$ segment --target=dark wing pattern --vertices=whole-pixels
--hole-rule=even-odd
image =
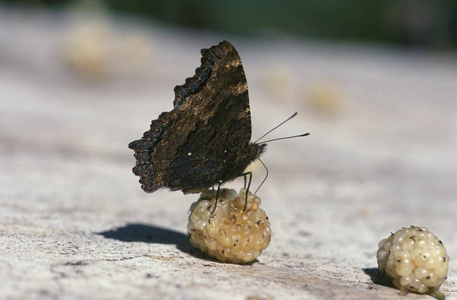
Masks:
[[[140,177],[142,188],[149,193],[163,187],[186,192],[200,192],[220,181],[224,182],[238,177],[253,158],[246,159],[246,153],[251,136],[251,123],[247,83],[241,60],[236,50],[230,43],[223,41],[218,45],[202,51],[201,67],[197,68],[194,76],[186,79],[185,84],[175,87],[174,110],[162,113],[157,120],[152,121],[149,131],[145,132],[142,139],[129,143],[129,148],[135,150],[136,163],[133,172]]]

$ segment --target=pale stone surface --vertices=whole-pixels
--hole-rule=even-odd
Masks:
[[[64,45],[74,32],[75,25],[59,14],[33,13],[0,10],[0,291],[3,299],[217,299],[246,299],[249,295],[278,299],[431,299],[427,296],[410,294],[402,298],[395,289],[374,283],[377,243],[404,225],[426,226],[444,242],[451,260],[449,278],[440,289],[451,299],[457,299],[457,236],[455,232],[457,213],[457,61],[455,56],[385,48],[371,48],[289,40],[272,41],[243,39],[227,36],[174,31],[148,25],[105,24],[106,40],[93,47],[104,47],[98,72],[71,66]],[[131,171],[134,163],[133,152],[126,147],[129,142],[140,137],[158,113],[172,109],[173,87],[192,75],[200,60],[199,49],[219,43],[223,38],[231,41],[240,52],[248,79],[253,121],[253,141],[296,110],[299,116],[270,136],[275,137],[310,131],[311,137],[271,143],[263,158],[271,175],[258,194],[270,219],[273,233],[271,245],[251,266],[223,264],[206,259],[196,250],[192,250],[186,236],[187,210],[199,196],[161,191],[151,194],[144,194]],[[133,35],[138,43],[135,47],[148,55],[132,55],[140,62],[124,63],[130,50],[121,43]],[[263,168],[255,164],[255,188],[264,176]],[[242,179],[225,186],[240,189]]]

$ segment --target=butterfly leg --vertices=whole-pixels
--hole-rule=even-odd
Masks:
[[[246,188],[245,201],[245,203],[243,211],[245,211],[247,206],[248,198],[248,194],[252,179],[252,172],[247,172],[242,174],[239,176],[244,176],[244,188]],[[249,174],[249,179],[247,183],[247,181],[247,177]],[[246,185],[246,183],[247,184],[247,188]]]
[[[219,181],[218,183],[217,192],[216,190],[216,195],[215,204],[213,209],[210,214],[212,215],[216,209],[217,207],[218,198],[221,184],[222,184],[222,181]]]

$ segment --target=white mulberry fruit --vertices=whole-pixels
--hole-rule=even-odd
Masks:
[[[246,193],[246,189],[242,188],[239,193],[232,189],[220,189],[216,209],[213,213],[216,197],[216,191],[210,190],[203,192],[197,202],[192,203],[190,210],[191,212],[187,229],[191,244],[210,256],[214,257],[221,262],[242,263],[246,263],[255,260],[268,246],[271,239],[271,230],[268,218],[265,212],[260,207],[261,199],[249,192],[247,205],[244,211]]]
[[[378,246],[377,256],[378,266],[381,273],[389,276],[392,280],[394,285],[401,290],[401,294],[405,294],[409,291],[424,294],[424,293],[433,294],[438,298],[444,299],[444,295],[439,292],[439,288],[446,279],[448,270],[449,258],[442,242],[431,232],[427,228],[412,226],[408,228],[405,227],[392,234],[386,239],[381,240]]]

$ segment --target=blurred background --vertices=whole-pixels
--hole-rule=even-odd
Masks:
[[[370,174],[377,176],[399,168],[394,162],[406,155],[416,163],[430,162],[429,168],[443,166],[439,177],[456,179],[456,156],[453,151],[457,149],[456,100],[457,1],[404,0],[390,1],[271,1],[267,0],[205,1],[174,0],[170,1],[4,1],[0,2],[0,114],[3,157],[56,153],[75,160],[79,157],[109,157],[128,169],[135,163],[126,145],[147,130],[151,120],[172,108],[173,87],[193,75],[200,59],[199,51],[225,39],[234,44],[242,57],[250,88],[254,139],[297,110],[300,116],[294,125],[284,126],[275,133],[279,136],[311,131],[316,149],[305,150],[310,140],[274,144],[271,169],[309,169],[326,176],[336,176],[347,168],[356,166],[362,160],[350,161],[345,155],[356,151],[367,153],[367,164],[387,165],[378,170],[371,165]],[[280,149],[290,152],[291,159],[282,161]],[[414,188],[402,186],[401,190],[410,198]],[[302,172],[290,182],[292,186],[306,173]],[[288,143],[298,147],[295,157]],[[449,195],[455,196],[455,189],[448,185]],[[303,159],[302,154],[310,155],[309,160]],[[414,187],[415,181],[406,181]],[[353,176],[365,177],[358,172]]]
[[[322,1],[301,1],[297,0],[279,1],[270,0],[200,1],[196,0],[148,1],[142,0],[132,1],[110,0],[103,1],[37,0],[2,0],[4,8],[15,7],[26,9],[49,9],[61,11],[78,4],[97,5],[104,8],[105,12],[128,16],[166,25],[201,30],[211,30],[253,37],[272,37],[286,35],[309,38],[356,42],[391,44],[402,46],[424,47],[428,49],[455,50],[457,45],[457,3],[452,0],[437,1],[423,0],[371,0],[362,2],[357,0],[341,1],[328,0]]]
[[[130,170],[134,163],[133,153],[126,147],[129,142],[139,138],[159,114],[172,109],[173,87],[193,75],[200,62],[200,50],[228,39],[237,48],[242,58],[248,79],[253,122],[253,141],[297,110],[300,116],[271,135],[284,136],[309,131],[313,134],[304,140],[273,143],[266,158],[272,173],[270,187],[283,176],[292,177],[280,186],[298,187],[304,181],[318,178],[325,187],[344,178],[376,180],[393,172],[401,181],[397,197],[413,201],[421,189],[434,188],[445,194],[448,200],[456,196],[456,188],[451,182],[457,178],[457,31],[457,1],[406,0],[386,1],[272,1],[268,0],[204,1],[173,0],[169,1],[4,1],[0,2],[0,129],[3,157],[19,162],[15,166],[5,165],[21,178],[20,165],[33,158],[38,176],[42,177],[46,159],[56,155],[65,162],[77,162],[82,159],[103,159],[121,165],[125,178],[107,181],[105,177],[99,177],[101,186],[123,181],[145,198]],[[420,166],[435,176],[426,184],[401,168],[397,162],[409,160],[413,168]],[[260,181],[264,176],[262,168],[255,180]],[[386,177],[389,185],[398,182]],[[347,170],[353,170],[352,175],[345,178]]]
[[[176,257],[182,254],[174,245],[141,242],[130,244],[104,239],[98,233],[141,223],[149,229],[157,226],[180,233],[186,246],[186,211],[197,196],[162,190],[151,195],[143,192],[131,170],[136,162],[127,144],[141,137],[161,112],[172,110],[173,88],[192,75],[200,64],[200,50],[227,40],[235,46],[241,56],[249,86],[254,140],[297,111],[298,116],[271,134],[268,138],[283,137],[310,131],[310,137],[271,143],[262,159],[271,171],[268,180],[258,192],[264,210],[269,214],[274,234],[271,246],[260,259],[268,262],[257,266],[265,268],[276,263],[282,268],[290,263],[294,272],[301,266],[316,265],[316,275],[328,265],[334,264],[335,280],[364,284],[370,280],[361,268],[374,268],[377,242],[402,226],[426,226],[444,241],[451,257],[457,256],[457,237],[455,233],[457,183],[457,0],[349,0],[289,1],[255,0],[213,1],[207,0],[7,1],[0,2],[0,179],[0,224],[10,236],[2,245],[17,245],[0,253],[12,273],[0,272],[9,283],[11,294],[25,299],[30,286],[39,292],[54,277],[48,265],[61,262],[63,256],[91,261],[103,260],[108,256],[122,259],[132,254]],[[89,298],[105,284],[99,284],[100,277],[112,285],[112,296],[135,294],[116,294],[121,286],[139,291],[137,276],[127,278],[110,262],[91,273],[62,278],[83,298]],[[211,290],[220,273],[200,273],[202,260],[194,259],[202,291]],[[245,280],[244,274],[227,293],[263,286]],[[188,281],[184,271],[189,268],[167,263],[177,280]],[[254,164],[254,190],[266,175],[263,166]],[[457,296],[455,271],[444,291]],[[83,276],[94,285],[89,289],[81,289],[76,277]],[[154,293],[170,285],[154,279]],[[286,295],[291,290],[285,280],[278,283]],[[241,179],[225,186],[239,189],[242,185]],[[144,278],[143,265],[137,269],[139,278]],[[354,294],[369,289],[365,287],[343,295]],[[111,272],[121,277],[118,282],[112,280]],[[58,252],[42,252],[45,246]]]

